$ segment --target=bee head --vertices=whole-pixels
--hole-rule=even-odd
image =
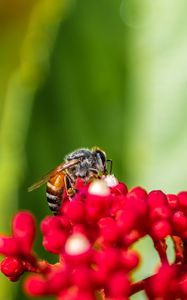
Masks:
[[[95,156],[98,163],[102,168],[105,174],[111,174],[112,172],[112,161],[111,159],[107,159],[106,154],[105,152],[98,147],[94,147],[93,149],[92,147],[92,152]],[[109,172],[108,169],[107,164],[109,163]]]
[[[101,167],[102,170],[103,168],[106,173],[106,153],[104,151],[97,147],[96,147],[92,149],[92,153],[93,153],[96,159],[97,164]]]

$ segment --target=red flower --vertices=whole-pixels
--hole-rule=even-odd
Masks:
[[[158,299],[166,300],[183,299],[187,298],[187,197],[187,192],[182,192],[177,195],[171,194],[166,195],[161,191],[153,191],[148,193],[139,186],[128,192],[126,185],[118,182],[114,176],[109,175],[100,180],[96,180],[85,185],[79,178],[76,184],[76,194],[71,200],[64,192],[61,210],[58,216],[48,216],[41,223],[41,229],[43,236],[43,245],[46,251],[59,255],[58,263],[52,264],[38,259],[32,249],[35,237],[35,220],[29,212],[20,212],[13,219],[11,236],[0,235],[0,253],[5,256],[1,264],[1,272],[11,280],[16,281],[25,272],[33,272],[26,279],[24,283],[24,291],[31,296],[55,296],[57,300],[127,300],[130,296],[143,289],[151,300]],[[160,256],[161,266],[155,274],[136,283],[132,282],[131,275],[141,260],[141,254],[131,250],[132,243],[148,234],[152,239],[156,250]],[[174,263],[169,265],[167,255],[165,238],[170,235],[173,240],[176,256]]]

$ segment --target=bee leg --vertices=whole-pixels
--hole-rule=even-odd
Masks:
[[[90,175],[88,176],[87,177],[86,182],[93,181],[91,180],[98,178],[96,179],[101,178],[101,175],[98,170],[94,168],[90,168],[89,171],[90,171]]]
[[[75,192],[74,188],[73,187],[73,183],[71,177],[68,175],[66,175],[65,178],[65,186],[67,193],[70,198],[73,196],[74,196]]]
[[[98,170],[94,168],[90,168],[89,171],[91,171],[97,175],[98,175]]]

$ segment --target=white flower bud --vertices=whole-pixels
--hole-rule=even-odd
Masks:
[[[119,183],[117,179],[114,175],[109,174],[109,175],[103,177],[103,178],[106,183],[108,187],[114,187]]]
[[[101,196],[108,196],[110,194],[110,190],[107,185],[105,181],[103,179],[99,180],[101,179],[97,179],[95,180],[91,183],[89,187],[88,192],[90,194]]]
[[[71,235],[66,242],[65,246],[65,250],[67,254],[72,255],[79,255],[84,253],[89,250],[90,246],[90,244],[88,240],[83,234],[77,233],[72,235]]]

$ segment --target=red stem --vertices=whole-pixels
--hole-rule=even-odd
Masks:
[[[157,241],[154,240],[154,244],[155,248],[156,249],[158,253],[162,264],[164,263],[165,265],[166,263],[169,264],[166,251],[167,247],[165,240],[161,240]]]
[[[131,291],[130,295],[132,295],[140,291],[144,290],[145,285],[146,281],[146,279],[139,281],[131,285]]]
[[[187,265],[187,241],[183,239],[182,241],[183,243],[183,265]]]
[[[184,260],[184,249],[182,239],[178,236],[172,236],[172,238],[174,245],[175,253],[176,257],[175,260],[175,264],[182,263]]]

